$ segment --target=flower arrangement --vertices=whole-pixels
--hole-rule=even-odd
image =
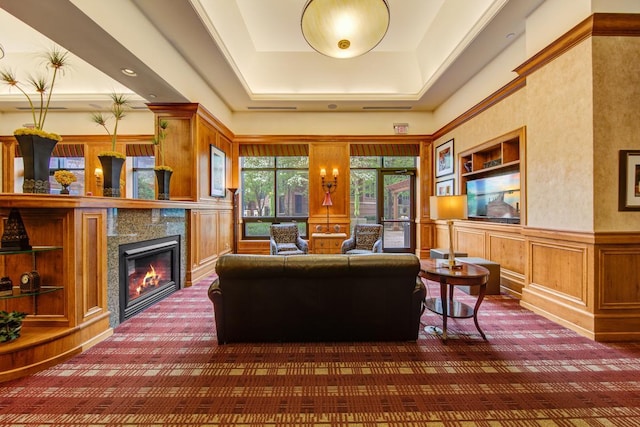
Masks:
[[[164,148],[164,144],[167,134],[167,130],[169,123],[167,120],[161,119],[158,124],[158,130],[157,134],[153,139],[153,144],[159,147],[158,154],[159,152],[159,165],[153,168],[157,170],[174,171],[171,167],[164,165],[165,155]]]
[[[60,185],[64,186],[68,186],[72,183],[77,181],[76,175],[67,170],[58,170],[54,172],[54,178]]]
[[[94,113],[92,115],[92,121],[101,126],[106,130],[107,134],[111,136],[112,145],[111,150],[99,153],[99,156],[107,156],[116,157],[124,159],[126,156],[116,150],[117,134],[119,122],[125,117],[125,110],[129,105],[128,98],[122,94],[114,93],[110,95],[112,100],[111,115],[115,122],[113,128],[113,132],[110,132],[107,126],[107,122],[109,119],[100,112]]]
[[[18,79],[16,73],[10,70],[3,69],[0,73],[0,79],[9,86],[17,89],[26,97],[30,107],[33,120],[33,128],[20,128],[14,131],[14,135],[36,135],[58,141],[62,140],[61,136],[57,134],[47,132],[43,130],[49,108],[54,86],[59,72],[64,75],[64,69],[67,65],[68,53],[55,47],[45,54],[46,59],[45,62],[47,70],[47,75],[29,76],[28,83],[39,94],[39,103],[34,103],[32,96],[26,90]],[[49,69],[53,70],[49,79]]]

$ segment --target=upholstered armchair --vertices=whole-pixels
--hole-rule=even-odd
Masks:
[[[297,224],[272,224],[270,230],[270,255],[291,255],[308,254],[308,243],[300,237]]]
[[[355,224],[351,237],[343,242],[341,248],[341,253],[346,254],[357,254],[378,253],[382,253],[382,235],[383,229],[381,224]]]

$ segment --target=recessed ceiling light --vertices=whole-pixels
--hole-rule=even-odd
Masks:
[[[151,99],[154,99],[158,96],[156,95],[152,93],[147,96]]]
[[[137,76],[137,74],[134,70],[127,68],[122,68],[121,71],[124,75],[131,77],[133,77]]]
[[[515,33],[511,32],[507,34],[506,37],[507,39],[511,39],[511,38],[515,37]]]

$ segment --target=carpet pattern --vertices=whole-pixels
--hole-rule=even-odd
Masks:
[[[505,296],[486,296],[478,320],[489,340],[483,341],[470,319],[450,319],[448,344],[422,330],[417,342],[369,343],[314,343],[216,344],[212,306],[206,295],[209,280],[178,292],[120,325],[112,337],[66,362],[32,376],[0,384],[0,426],[10,426],[372,426],[640,426],[640,343],[595,343],[520,307],[517,301]],[[427,310],[421,319],[425,325],[441,325],[441,318]],[[456,296],[473,302],[473,298],[456,291]],[[431,294],[437,287],[429,283]]]

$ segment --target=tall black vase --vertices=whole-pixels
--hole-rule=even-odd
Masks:
[[[120,177],[123,164],[125,159],[113,156],[98,156],[99,159],[102,166],[103,174],[103,196],[108,197],[120,197]]]
[[[170,182],[172,171],[168,170],[155,170],[157,182],[158,195],[157,198],[159,200],[170,200]]]
[[[37,135],[14,135],[20,147],[23,159],[24,167],[24,172],[23,193],[33,193],[50,194],[49,173],[49,165],[52,152],[58,141],[54,139],[44,137]]]

